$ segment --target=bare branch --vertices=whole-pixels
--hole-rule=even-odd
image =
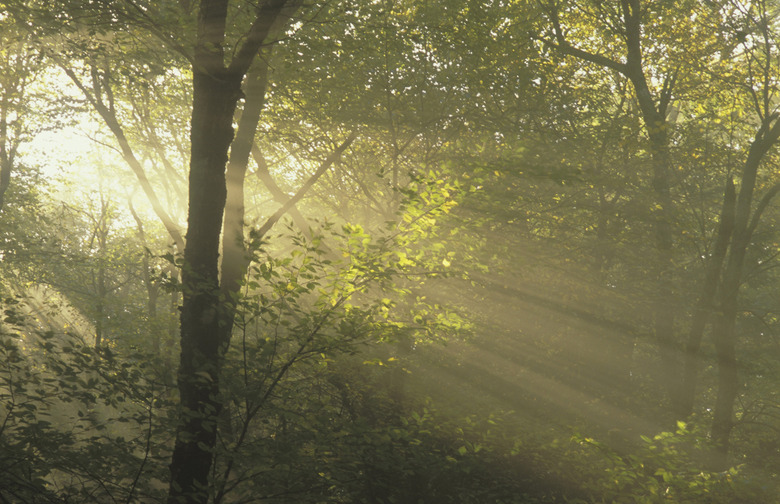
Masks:
[[[337,161],[343,152],[350,146],[357,136],[357,132],[353,132],[348,137],[318,168],[315,172],[288,201],[284,204],[257,230],[258,236],[264,236],[292,206],[296,204],[316,182],[330,167],[333,163]]]
[[[301,2],[297,0],[267,0],[258,11],[255,20],[246,35],[245,41],[237,51],[228,68],[228,73],[243,75],[247,72],[257,54],[270,35],[281,27],[287,22],[294,11],[300,6]]]

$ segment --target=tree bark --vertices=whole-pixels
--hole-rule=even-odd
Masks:
[[[625,62],[619,62],[599,54],[592,53],[572,46],[566,38],[561,23],[557,6],[549,6],[548,13],[555,37],[554,41],[544,40],[546,44],[566,54],[616,71],[628,78],[634,89],[645,130],[649,140],[652,159],[652,184],[656,206],[654,213],[655,242],[658,258],[656,271],[658,286],[653,306],[655,339],[659,349],[661,365],[656,377],[669,399],[672,411],[679,409],[680,397],[679,393],[680,369],[674,328],[676,307],[673,298],[673,263],[672,258],[674,245],[672,227],[674,212],[674,203],[671,195],[669,177],[669,156],[667,112],[675,82],[674,72],[667,76],[657,97],[653,97],[644,72],[641,38],[642,22],[640,0],[620,0],[620,9],[622,16],[618,23],[622,25],[626,46]]]
[[[696,383],[699,363],[699,352],[703,338],[705,328],[712,310],[724,261],[726,256],[734,225],[736,197],[736,191],[733,181],[730,177],[726,183],[718,231],[712,253],[706,264],[705,278],[702,286],[702,290],[694,311],[690,330],[685,349],[684,360],[683,378],[681,386],[679,408],[676,413],[678,418],[686,418],[692,414],[695,396]]]
[[[191,158],[190,162],[188,224],[182,274],[181,343],[181,360],[178,377],[181,410],[172,460],[168,504],[205,504],[209,496],[209,474],[213,462],[218,421],[222,406],[220,396],[219,373],[229,336],[223,327],[232,322],[233,312],[220,291],[219,270],[219,247],[227,193],[226,170],[229,149],[234,137],[233,120],[238,100],[242,97],[241,83],[256,55],[277,23],[286,21],[280,16],[289,3],[285,0],[269,0],[257,7],[256,18],[246,33],[229,66],[225,65],[224,43],[229,0],[201,0],[198,15],[198,30],[193,62],[193,104],[191,128]]]
[[[244,244],[244,182],[251,151],[262,110],[265,104],[265,97],[269,67],[266,58],[270,56],[271,49],[267,49],[265,56],[257,60],[255,65],[247,75],[245,85],[246,100],[239,122],[236,137],[232,145],[226,174],[227,196],[223,226],[223,241],[222,246],[223,254],[221,266],[221,291],[226,303],[231,304],[231,313],[235,304],[235,296],[246,273],[249,263]],[[228,316],[222,328],[221,337],[227,346],[233,327],[233,316]]]
[[[228,149],[233,138],[232,118],[240,93],[241,75],[231,75],[224,71],[207,73],[196,68],[193,75],[194,95],[191,139],[192,155],[190,166],[188,225],[182,274],[183,296],[181,316],[181,360],[178,378],[182,412],[171,465],[171,485],[168,503],[205,503],[208,496],[208,477],[215,445],[217,421],[222,405],[219,399],[219,376],[224,344],[219,325],[227,320],[220,300],[218,262],[219,241],[226,198],[225,168]]]
[[[736,202],[735,217],[728,258],[719,291],[719,311],[713,331],[718,367],[718,390],[713,419],[711,435],[715,445],[715,465],[720,470],[727,468],[727,459],[729,448],[731,431],[733,427],[734,405],[738,391],[738,381],[736,351],[736,321],[738,309],[738,295],[741,284],[746,253],[751,241],[753,232],[768,201],[766,196],[754,213],[752,209],[758,169],[764,156],[780,137],[780,121],[775,117],[766,117],[749,149],[747,158],[743,166],[740,188]],[[774,188],[767,193],[770,199],[777,192]]]
[[[14,155],[17,147],[8,139],[8,109],[10,105],[6,93],[3,93],[0,103],[0,211],[2,211],[5,201],[5,195],[7,190],[10,185],[11,173],[14,162]]]

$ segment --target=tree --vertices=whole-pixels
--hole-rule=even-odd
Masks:
[[[4,330],[25,317],[30,329],[1,331],[2,342],[0,441],[12,458],[1,457],[1,499],[152,500],[175,502],[226,502],[237,500],[512,502],[679,500],[763,500],[739,485],[774,464],[768,428],[775,428],[778,353],[769,336],[778,330],[772,256],[778,253],[773,162],[776,126],[771,10],[764,3],[552,1],[526,2],[326,2],[307,7],[297,2],[31,0],[5,3],[14,18],[78,88],[80,110],[90,109],[145,191],[161,222],[151,224],[140,206],[124,216],[114,197],[64,205],[43,194],[56,230],[17,216],[17,200],[7,199],[2,248],[5,292],[26,292],[19,278],[59,280],[59,296],[96,323],[102,345],[86,347],[50,324],[55,316],[21,315],[6,297]],[[746,467],[720,474],[702,471],[703,430],[678,424],[676,433],[657,433],[671,401],[678,416],[698,399],[716,404],[712,436],[745,457]],[[183,295],[178,409],[167,366],[137,349],[167,350],[154,326],[164,287],[172,290],[170,316]],[[80,436],[127,412],[133,417],[127,436],[77,437],[44,422],[52,396],[60,396]],[[189,162],[188,234],[177,238],[176,194]],[[42,241],[49,260],[27,261],[21,241]],[[48,458],[58,439],[76,467]],[[474,333],[443,350],[429,343],[458,336],[465,327]],[[299,232],[272,230],[290,210]],[[509,427],[482,410],[513,409]],[[681,375],[678,334],[690,336]],[[167,232],[184,257],[160,245]],[[26,191],[37,182],[18,169],[20,183]],[[89,459],[104,442],[116,449]],[[705,336],[711,318],[715,343]],[[435,412],[444,403],[451,420]],[[112,470],[94,470],[107,460]]]
[[[171,482],[168,503],[206,502],[209,475],[216,438],[217,421],[222,407],[219,386],[221,362],[229,343],[229,336],[221,329],[233,315],[225,306],[219,288],[218,251],[226,198],[225,169],[233,136],[233,118],[241,93],[242,82],[258,52],[278,25],[286,23],[297,4],[291,1],[277,0],[262,3],[250,11],[252,22],[245,32],[230,61],[226,63],[225,41],[230,3],[226,0],[203,0],[198,9],[197,35],[193,56],[193,108],[192,113],[188,224],[182,269],[181,360],[178,377],[182,409],[171,466]]]
[[[42,69],[40,57],[31,44],[29,35],[18,28],[9,16],[2,16],[0,20],[1,41],[4,49],[0,54],[0,211],[5,206],[6,194],[12,181],[12,172],[17,168],[19,147],[25,142],[29,142],[45,126],[35,124],[35,92],[32,88]]]
[[[738,16],[749,31],[740,41],[745,59],[743,70],[750,85],[747,90],[758,125],[754,139],[750,143],[742,166],[739,190],[735,196],[732,182],[728,181],[722,209],[722,221],[717,240],[728,243],[728,254],[724,258],[721,252],[712,258],[714,268],[723,268],[717,291],[717,310],[713,324],[713,336],[716,348],[719,373],[717,398],[714,409],[712,436],[717,448],[718,458],[715,463],[720,470],[726,467],[730,433],[733,427],[734,405],[739,389],[736,348],[737,336],[735,326],[739,310],[738,295],[743,282],[746,255],[754,240],[753,235],[767,206],[780,190],[780,185],[776,182],[764,192],[762,199],[753,207],[760,166],[780,139],[780,114],[775,104],[776,90],[771,83],[777,70],[772,67],[779,49],[774,42],[775,13],[766,1],[734,3],[730,12],[732,16]]]
[[[71,62],[56,54],[51,55],[75,85],[84,95],[87,101],[99,115],[111,132],[119,146],[121,155],[136,176],[141,187],[151,204],[156,214],[165,227],[179,252],[185,247],[179,226],[160,200],[148,177],[146,170],[136,154],[120,120],[118,109],[119,105],[114,88],[117,79],[110,66],[116,63],[109,55],[101,54],[107,51],[107,47],[99,46],[90,50],[87,56],[86,69],[87,76],[84,80],[71,66]],[[134,114],[141,126],[146,126],[146,133],[151,136],[147,144],[151,145],[165,167],[168,177],[175,176],[175,170],[156,136],[155,125],[150,125],[151,119],[147,116],[143,115],[132,95],[136,87],[129,84],[121,89],[130,91]],[[149,77],[145,76],[146,82],[138,87],[142,90],[141,99],[145,89],[147,100],[149,94],[162,94],[159,90],[154,89],[156,79],[153,69]],[[124,68],[128,74],[131,70],[128,62]]]
[[[655,336],[661,355],[661,370],[659,375],[670,400],[673,412],[679,410],[678,380],[679,370],[675,340],[675,310],[672,304],[672,288],[675,209],[671,192],[668,112],[680,71],[677,61],[651,61],[652,70],[644,57],[648,51],[643,45],[643,28],[647,26],[651,8],[638,0],[623,0],[616,6],[600,6],[590,13],[598,24],[595,28],[608,40],[622,44],[626,48],[621,55],[604,54],[599,46],[593,49],[573,44],[567,36],[568,28],[563,16],[579,11],[580,6],[553,3],[541,3],[541,7],[549,22],[549,36],[540,38],[547,45],[562,53],[623,74],[632,84],[649,143],[652,160],[652,186],[655,198],[655,242],[659,260],[656,274],[658,290],[654,311]],[[661,89],[652,89],[647,73],[654,74]]]

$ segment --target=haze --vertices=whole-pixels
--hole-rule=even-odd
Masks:
[[[778,180],[780,13],[775,2],[729,0],[676,2],[502,1],[357,1],[118,0],[111,2],[0,0],[0,302],[0,503],[748,503],[778,503],[780,401]]]

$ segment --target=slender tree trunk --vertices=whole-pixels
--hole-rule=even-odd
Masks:
[[[658,256],[656,298],[654,304],[654,330],[660,356],[660,367],[657,375],[674,411],[678,409],[680,368],[674,327],[676,307],[673,296],[673,249],[672,226],[674,211],[674,203],[671,196],[669,177],[669,167],[668,124],[666,120],[666,111],[671,95],[674,79],[669,76],[657,102],[652,97],[643,69],[641,42],[640,8],[638,0],[623,0],[623,4],[627,46],[626,73],[634,88],[644,124],[650,143],[652,159],[652,184],[656,205],[654,212],[655,242]]]
[[[692,414],[695,396],[696,383],[699,364],[699,352],[703,338],[705,328],[713,307],[723,265],[734,226],[736,195],[736,191],[733,181],[730,177],[726,183],[719,226],[712,253],[706,264],[705,278],[702,286],[702,290],[694,311],[687,343],[685,348],[683,378],[680,391],[680,399],[679,408],[676,413],[678,418],[686,418]]]
[[[170,294],[168,301],[168,311],[169,315],[167,319],[166,330],[166,339],[164,343],[164,362],[170,364],[170,366],[165,374],[166,379],[166,383],[174,383],[175,355],[176,343],[180,336],[180,326],[179,321],[176,316],[180,309],[181,293],[177,290],[173,290]],[[178,278],[180,272],[172,265],[168,265],[167,272],[170,278]]]
[[[232,144],[226,174],[227,196],[223,226],[224,234],[222,247],[223,253],[221,268],[221,291],[226,302],[230,304],[231,315],[226,317],[221,336],[226,345],[229,344],[234,319],[232,315],[235,299],[249,264],[249,260],[244,244],[244,182],[249,160],[262,110],[265,104],[265,96],[269,68],[266,58],[270,57],[270,47],[262,57],[258,59],[246,77],[245,90],[246,98],[239,122],[236,137]]]
[[[718,393],[715,405],[711,436],[715,446],[715,453],[712,461],[714,469],[720,471],[728,468],[728,454],[730,442],[730,436],[733,426],[734,405],[738,391],[738,382],[736,352],[736,338],[735,329],[737,309],[737,294],[735,290],[722,301],[720,313],[717,315],[713,329],[713,334],[717,356],[718,372]]]
[[[4,92],[1,100],[0,98],[0,211],[2,211],[5,200],[5,193],[10,185],[11,173],[14,160],[13,153],[9,153],[9,147],[11,143],[8,138],[8,121],[7,117],[9,104],[7,96]]]
[[[547,12],[553,27],[554,41],[544,40],[547,44],[568,55],[617,71],[629,79],[634,90],[650,145],[653,177],[652,182],[656,206],[654,213],[655,243],[658,259],[656,267],[658,286],[653,304],[655,338],[659,349],[661,364],[657,374],[658,380],[669,398],[673,411],[680,401],[678,391],[680,371],[677,345],[675,339],[675,304],[673,298],[673,264],[672,257],[674,245],[672,227],[674,212],[674,203],[670,192],[669,165],[668,125],[666,119],[666,112],[670,102],[675,81],[674,73],[667,76],[657,97],[653,97],[644,73],[641,38],[642,18],[641,0],[619,0],[620,20],[614,19],[624,26],[626,47],[625,62],[613,60],[600,54],[594,53],[572,46],[566,38],[566,32],[562,27],[557,3],[550,5]]]
[[[144,252],[142,256],[142,277],[147,293],[147,315],[152,338],[153,353],[159,356],[162,349],[161,340],[161,333],[162,327],[158,327],[157,320],[158,316],[157,309],[157,304],[159,296],[159,288],[152,280],[150,272],[151,268],[149,259],[150,253],[147,247],[147,241],[143,223],[134,208],[132,202],[132,197],[128,202],[130,211],[137,225],[137,235],[140,243],[144,248]]]
[[[752,145],[743,172],[742,185],[736,207],[736,214],[730,246],[730,252],[719,291],[719,310],[714,324],[713,331],[718,369],[718,385],[711,434],[715,447],[713,465],[716,470],[725,470],[728,466],[728,455],[730,444],[730,437],[734,424],[734,407],[739,388],[736,349],[737,337],[736,326],[739,298],[739,289],[741,285],[745,258],[754,231],[764,210],[771,200],[780,190],[780,185],[776,185],[766,193],[751,217],[751,206],[758,165],[771,144],[776,141],[780,131],[776,124],[765,139],[759,132],[759,139]]]
[[[742,220],[738,209],[734,235],[728,261],[719,292],[720,296],[718,311],[713,328],[713,332],[718,370],[718,387],[711,431],[711,436],[715,446],[713,465],[715,469],[721,471],[727,469],[728,465],[727,461],[730,443],[730,435],[733,427],[734,405],[738,391],[738,382],[736,348],[736,323],[738,308],[738,294],[741,282],[744,260],[749,240],[746,230],[747,219]],[[740,191],[740,199],[746,191],[753,191],[743,186]]]
[[[768,202],[776,193],[776,188],[771,189],[762,200],[755,212],[752,211],[758,169],[764,156],[780,137],[780,121],[770,116],[763,123],[750,147],[742,172],[741,184],[736,203],[734,225],[727,262],[719,292],[720,296],[719,305],[720,312],[713,330],[718,364],[718,393],[715,406],[711,433],[716,449],[715,463],[720,470],[726,469],[730,434],[733,427],[734,405],[738,390],[738,382],[736,352],[736,322],[738,307],[738,292],[741,284],[746,253],[751,241],[753,232]]]
[[[93,245],[95,240],[97,243],[97,271],[92,273],[93,286],[96,298],[95,329],[95,348],[101,347],[106,336],[106,304],[108,292],[106,277],[107,243],[109,230],[109,204],[103,197],[101,192],[101,209],[99,217],[94,222],[95,226],[91,240],[90,245]]]
[[[657,377],[668,398],[672,411],[678,410],[680,401],[679,389],[680,377],[679,349],[675,336],[675,320],[677,310],[673,290],[673,252],[672,225],[673,203],[670,194],[668,171],[668,147],[665,134],[650,134],[653,151],[653,187],[656,198],[655,222],[656,248],[658,256],[656,297],[653,309],[655,339],[659,350],[660,362]],[[665,128],[666,124],[660,120],[654,123],[655,128]],[[651,129],[650,123],[646,128]]]
[[[107,293],[105,278],[105,268],[102,263],[103,259],[101,256],[100,261],[102,262],[98,266],[96,285],[96,291],[97,299],[96,304],[95,327],[95,347],[97,348],[101,346],[105,337],[105,301]]]

